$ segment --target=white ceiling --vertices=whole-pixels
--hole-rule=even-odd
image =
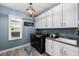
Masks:
[[[33,6],[37,13],[37,15],[38,15],[51,8],[57,5],[58,4],[60,3],[33,3]],[[23,12],[25,12],[26,7],[27,9],[28,3],[0,3],[0,5],[10,8]]]

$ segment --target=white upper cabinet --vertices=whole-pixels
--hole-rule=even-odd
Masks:
[[[52,16],[53,12],[53,8],[49,10],[48,9],[46,16],[47,14],[47,21],[46,25],[47,27],[45,28],[53,28],[53,20]]]
[[[35,28],[38,28],[38,21],[36,20],[38,20],[36,16],[35,21]]]
[[[35,28],[40,28],[40,19],[36,19],[35,22]]]
[[[48,10],[46,14],[48,16],[53,14],[53,8],[49,10]]]
[[[78,17],[78,9],[79,9],[78,7],[78,4],[77,3],[63,3],[63,4],[60,4],[49,10],[45,12],[37,17],[36,18],[37,21],[35,22],[35,26],[36,26],[35,28],[74,28],[74,27],[77,27],[78,24],[77,22],[78,22],[78,19],[79,17]],[[37,19],[39,19],[38,21]],[[36,22],[37,22],[37,23]]]
[[[47,12],[45,12],[41,14],[41,18],[46,18],[47,14],[46,16]]]
[[[41,28],[46,28],[46,13],[44,13],[40,15],[35,18],[35,28],[38,28],[36,29]]]
[[[46,28],[46,19],[45,18],[41,18],[40,21],[40,26],[38,27],[42,28]]]
[[[50,16],[47,16],[47,25],[46,23],[47,28],[53,28],[53,22],[52,15],[48,15]]]
[[[35,22],[35,28],[38,28],[36,29],[41,28],[46,28],[46,18],[41,18],[37,19],[36,17]]]
[[[63,6],[63,26],[64,28],[77,27],[76,25],[78,24],[75,24],[76,18],[77,14],[76,16],[76,10],[77,12],[76,8],[76,4],[74,3],[64,3]]]
[[[38,17],[36,17],[35,22],[35,28],[39,28],[40,26],[40,18]]]
[[[53,28],[61,28],[62,26],[62,4],[59,5],[53,8],[53,16],[52,14],[53,18]]]

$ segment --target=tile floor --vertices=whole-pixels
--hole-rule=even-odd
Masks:
[[[0,56],[50,56],[46,53],[40,54],[36,49],[31,46],[27,46],[27,47],[22,48],[11,51],[5,52],[7,53],[0,54]]]

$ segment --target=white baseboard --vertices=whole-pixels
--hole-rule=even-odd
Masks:
[[[11,48],[0,51],[0,54],[5,53],[9,51],[11,51],[19,48],[26,47],[30,45],[30,43],[25,44],[20,46],[18,46]]]

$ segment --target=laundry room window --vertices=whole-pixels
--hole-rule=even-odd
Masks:
[[[22,39],[22,19],[19,17],[11,15],[9,15],[9,40],[11,40]]]

